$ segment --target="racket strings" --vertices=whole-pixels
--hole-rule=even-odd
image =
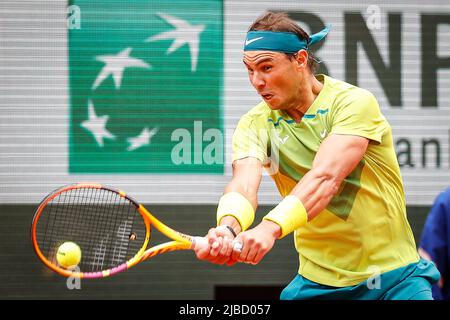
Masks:
[[[128,245],[130,241],[130,235],[132,231],[133,219],[133,215],[126,215],[129,219],[124,220],[119,224],[116,232],[116,236],[113,241],[114,242],[113,247],[114,249],[111,258],[111,264],[119,264],[120,262],[125,260],[126,254],[128,250]],[[119,210],[124,211],[123,204],[123,200],[125,199],[121,198],[119,204]]]
[[[132,214],[131,210],[136,210],[135,207],[127,206],[124,198],[120,198],[121,204],[120,210],[125,213],[125,215],[129,218],[122,223],[118,229],[116,240],[118,242],[115,246],[115,250],[111,260],[113,264],[119,263],[128,252],[130,252],[130,246],[135,240],[131,237],[136,219],[137,215],[136,214]],[[143,221],[141,219],[137,221]]]
[[[132,258],[142,247],[145,239],[145,224],[134,203],[114,192],[106,189],[90,188],[75,188],[63,192],[50,201],[43,210],[37,223],[36,232],[38,245],[49,260],[56,264],[56,251],[61,244],[67,241],[77,242],[83,252],[81,262],[78,266],[82,272],[94,272],[109,269],[119,265]]]
[[[91,263],[92,270],[96,271],[104,269],[104,265],[106,261],[106,253],[112,237],[112,233],[107,232],[103,234],[102,229],[105,225],[107,230],[111,230],[110,223],[114,217],[113,215],[110,220],[107,217],[107,212],[106,203],[113,203],[113,201],[111,193],[106,194],[106,199],[98,196],[99,189],[89,189],[94,194],[90,196],[89,210],[95,212],[95,214],[89,215],[90,222],[94,227],[94,235],[102,235],[100,242],[94,237],[91,238],[90,247],[90,252],[93,252],[93,259]]]

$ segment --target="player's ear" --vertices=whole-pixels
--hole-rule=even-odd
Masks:
[[[295,57],[298,64],[299,69],[306,69],[308,65],[308,53],[305,49],[301,49],[296,53]]]

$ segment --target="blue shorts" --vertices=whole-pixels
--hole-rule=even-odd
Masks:
[[[434,263],[424,259],[420,259],[417,263],[413,263],[403,267],[384,273],[380,274],[378,279],[372,279],[364,281],[357,285],[346,287],[335,287],[319,284],[311,281],[298,274],[282,292],[280,298],[282,300],[308,300],[312,299],[335,300],[343,300],[347,299],[352,300],[433,300],[431,286],[439,280],[440,274]]]

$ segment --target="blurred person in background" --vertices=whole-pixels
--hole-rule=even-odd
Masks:
[[[421,237],[419,252],[420,256],[435,263],[441,274],[441,277],[438,283],[433,285],[432,290],[433,298],[437,300],[450,300],[450,286],[447,278],[450,276],[450,250],[449,246],[450,242],[450,187],[437,196],[431,209],[427,217]]]

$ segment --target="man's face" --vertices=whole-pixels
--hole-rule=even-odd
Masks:
[[[299,97],[302,77],[298,67],[299,65],[295,59],[291,59],[285,54],[277,52],[267,51],[245,51],[243,60],[248,72],[250,81],[254,87],[271,109],[276,110],[280,109],[285,110],[295,107]]]

